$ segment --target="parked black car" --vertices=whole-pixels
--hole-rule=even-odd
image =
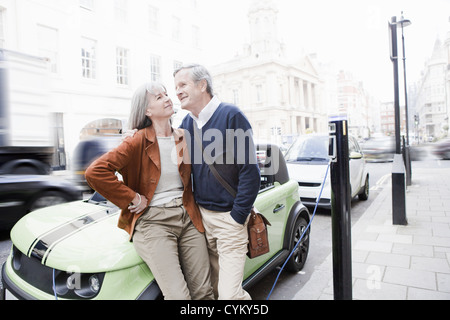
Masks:
[[[433,149],[433,154],[439,158],[442,159],[450,159],[450,138],[448,138],[446,139],[441,141],[436,144]]]
[[[8,230],[12,228],[16,222],[28,213],[37,209],[61,203],[73,201],[81,199],[82,195],[80,189],[67,181],[60,177],[44,175],[0,175],[0,230]]]

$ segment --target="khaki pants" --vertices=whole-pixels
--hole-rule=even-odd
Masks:
[[[207,247],[204,235],[197,230],[193,225],[188,214],[182,205],[181,199],[177,199],[162,207],[150,207],[147,212],[138,219],[133,237],[133,242],[137,252],[150,268],[166,300],[191,300],[214,299],[210,278],[210,267]]]
[[[247,227],[248,219],[244,225],[239,224],[231,217],[230,212],[218,212],[209,210],[199,206],[202,216],[209,251],[211,267],[211,280],[213,285],[215,297],[220,300],[251,300],[250,295],[242,288],[242,284],[247,251],[248,237]]]

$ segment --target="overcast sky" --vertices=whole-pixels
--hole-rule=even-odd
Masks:
[[[417,80],[426,60],[430,57],[437,36],[444,42],[447,32],[450,32],[450,0],[304,0],[274,0],[279,9],[278,20],[279,35],[286,44],[288,53],[292,57],[302,52],[317,53],[319,59],[325,62],[334,62],[337,67],[352,72],[355,78],[362,80],[366,89],[383,101],[393,100],[393,70],[389,55],[388,21],[395,15],[399,21],[403,10],[405,18],[411,20],[412,24],[405,29],[406,55],[408,82]],[[248,10],[252,0],[207,0],[205,10],[210,28],[203,30],[203,43],[206,53],[204,64],[212,65],[231,59],[236,53],[241,51],[243,44],[249,40]],[[399,43],[399,53],[401,56],[401,33],[399,29],[398,39]],[[399,73],[402,75],[401,59]]]

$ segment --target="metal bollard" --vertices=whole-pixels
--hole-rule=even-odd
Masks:
[[[331,166],[331,178],[332,236],[333,270],[334,300],[352,300],[352,267],[351,244],[351,222],[350,215],[351,195],[349,177],[349,158],[348,135],[348,124],[346,116],[338,116],[329,118],[330,136],[330,150],[333,155]]]

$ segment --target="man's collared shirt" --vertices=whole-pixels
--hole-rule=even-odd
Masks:
[[[218,96],[214,96],[211,100],[200,113],[198,118],[191,113],[192,118],[194,119],[199,129],[201,129],[210,119],[221,103],[221,101],[216,97]]]

